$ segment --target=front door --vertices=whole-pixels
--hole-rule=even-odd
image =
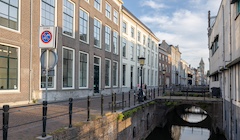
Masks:
[[[99,77],[100,75],[99,70],[99,66],[98,65],[94,65],[94,93],[99,93]]]

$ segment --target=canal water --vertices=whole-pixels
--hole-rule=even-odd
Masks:
[[[172,126],[171,127],[171,131],[169,131],[169,127],[167,126],[166,126],[163,128],[155,128],[151,134],[145,139],[148,140],[216,140],[227,140],[223,137],[225,136],[215,135],[210,137],[211,133],[210,130],[203,128],[191,127],[174,125]],[[201,111],[201,109],[193,107],[189,109],[188,108],[188,112],[192,112],[194,113],[189,113],[182,115],[181,116],[182,119],[189,122],[194,123],[200,122],[206,118],[207,116],[202,114],[198,114],[196,113]]]

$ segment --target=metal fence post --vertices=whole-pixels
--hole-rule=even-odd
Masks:
[[[130,106],[130,90],[129,92],[129,108]]]
[[[104,101],[103,94],[101,94],[101,116],[103,116],[103,107]]]
[[[87,99],[87,121],[90,121],[90,96],[88,96]]]
[[[43,128],[42,137],[46,137],[46,128],[47,114],[47,103],[48,105],[47,101],[43,101]]]
[[[69,98],[69,128],[73,127],[72,126],[72,108],[73,102],[73,98]]]
[[[124,92],[122,92],[122,111],[124,108]]]
[[[135,107],[136,99],[136,94],[134,89],[134,105]]]
[[[112,108],[112,112],[114,112],[114,93],[112,93],[112,105],[111,103]]]
[[[3,108],[3,128],[2,126],[3,130],[3,140],[7,140],[8,134],[8,129],[9,115],[9,111],[8,113],[9,109],[9,105],[4,105]]]
[[[114,112],[116,112],[116,93],[114,93]]]

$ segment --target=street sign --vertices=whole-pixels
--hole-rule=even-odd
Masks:
[[[44,69],[48,69],[46,70],[52,69],[54,68],[58,61],[58,56],[54,51],[50,50],[45,50],[41,55],[40,62],[41,60],[41,67]]]
[[[43,48],[48,49],[56,48],[55,40],[56,36],[55,38],[56,33],[54,32],[56,32],[56,28],[52,26],[40,26],[39,31],[39,48]]]

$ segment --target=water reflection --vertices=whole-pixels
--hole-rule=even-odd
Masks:
[[[203,121],[207,116],[207,112],[198,107],[193,106],[190,108],[185,109],[185,114],[181,114],[181,118],[186,121],[191,123],[195,123]]]
[[[191,127],[176,126],[172,126],[172,139],[175,140],[208,140],[210,135],[210,131],[207,129]]]

